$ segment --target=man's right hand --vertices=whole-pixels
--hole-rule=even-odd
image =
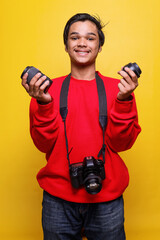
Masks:
[[[50,81],[45,81],[43,85],[42,83],[46,78],[46,76],[40,77],[41,75],[41,73],[37,73],[31,80],[29,84],[27,83],[27,79],[28,73],[25,73],[22,79],[22,85],[31,97],[35,98],[38,101],[43,104],[46,104],[52,101],[52,97],[51,96],[48,92],[45,93],[44,91],[47,86],[48,86],[49,82]]]

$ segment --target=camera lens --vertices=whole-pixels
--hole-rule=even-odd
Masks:
[[[103,171],[101,169],[103,164],[101,164],[101,161],[95,159],[94,157],[90,156],[89,157],[85,157],[83,163],[83,183],[86,191],[90,194],[96,194],[100,192],[102,188],[102,179],[106,178],[105,177],[102,173]]]
[[[29,84],[31,80],[37,73],[41,73],[41,74],[40,78],[41,77],[45,75],[38,69],[32,66],[27,66],[24,70],[21,75],[21,78],[23,78],[24,74],[27,73],[28,73],[27,82],[27,84]],[[42,83],[40,86],[45,82],[48,80],[49,81],[49,85],[46,87],[45,92],[46,92],[51,85],[52,83],[52,81],[48,76]]]
[[[95,175],[96,174],[90,173],[92,174],[89,174],[87,178],[85,178],[84,182],[84,186],[86,190],[88,193],[93,195],[98,193],[100,192],[102,188],[101,179],[100,177]]]
[[[137,76],[139,79],[141,72],[142,74],[142,72],[138,65],[134,62],[135,63],[130,63],[124,66],[123,69],[125,72],[124,68],[127,67],[131,69]]]

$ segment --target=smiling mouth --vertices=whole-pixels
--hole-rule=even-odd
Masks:
[[[88,51],[84,50],[86,51],[80,50],[73,50],[80,55],[86,55],[90,53],[89,49]]]

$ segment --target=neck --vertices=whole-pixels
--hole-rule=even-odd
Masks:
[[[95,77],[95,64],[88,66],[77,66],[73,64],[71,64],[71,76],[77,79],[84,80],[93,80]]]

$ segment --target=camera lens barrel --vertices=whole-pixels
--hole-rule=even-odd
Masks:
[[[88,177],[84,179],[84,185],[85,189],[88,193],[93,195],[99,193],[101,191],[102,187],[102,181],[101,177],[94,174],[95,173],[91,173],[87,176]]]
[[[91,157],[86,157],[83,162],[84,169],[83,176],[83,183],[86,191],[90,194],[96,194],[100,192],[102,188],[102,180],[106,179],[105,178],[105,175],[104,164],[102,160],[94,159],[96,158],[89,156]]]
[[[37,73],[41,73],[41,74],[40,78],[41,77],[45,76],[40,70],[32,66],[27,66],[24,70],[21,75],[21,78],[23,78],[24,74],[27,73],[28,73],[27,82],[28,86],[31,80]],[[40,86],[45,83],[48,79],[49,83],[50,84],[46,87],[45,91],[48,90],[48,89],[51,85],[52,84],[52,80],[48,77],[46,75],[46,78]]]
[[[131,69],[137,76],[139,79],[141,72],[142,74],[142,72],[139,66],[134,62],[135,63],[129,63],[123,67],[123,72],[124,71],[126,70],[124,68],[127,67]]]

